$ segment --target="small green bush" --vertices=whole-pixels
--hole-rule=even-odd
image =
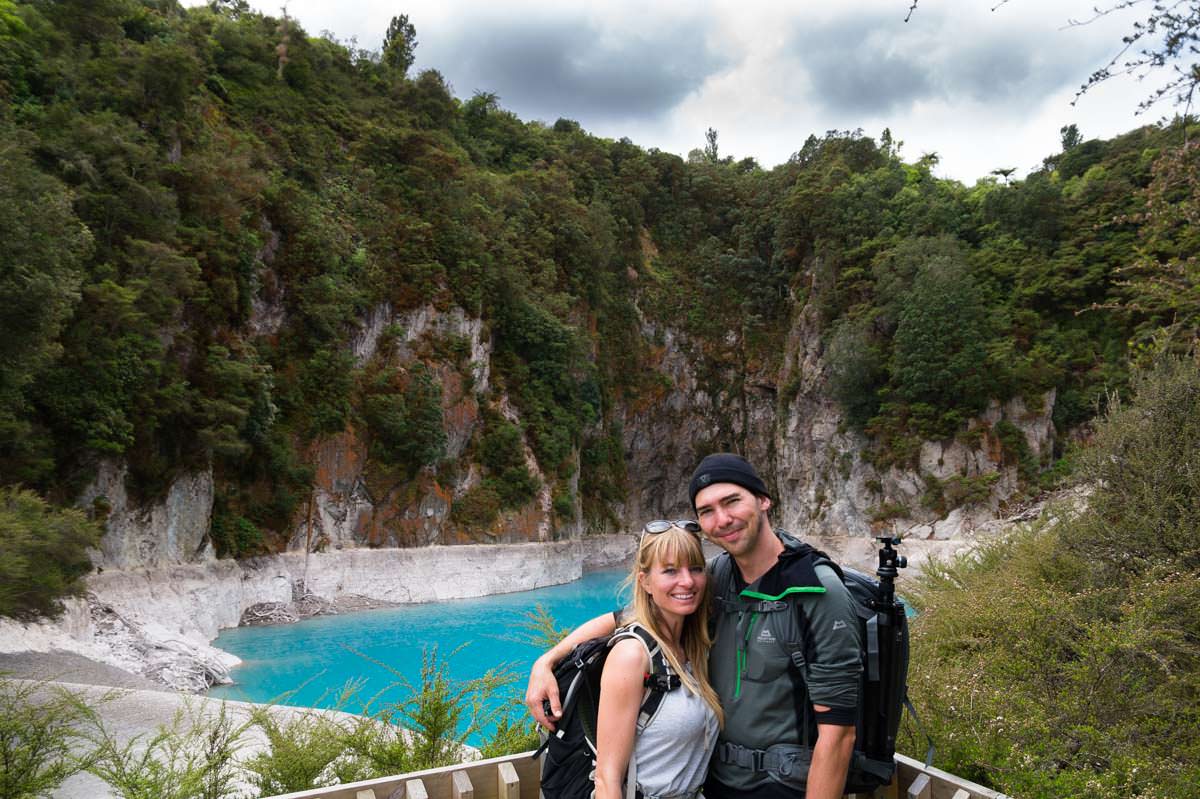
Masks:
[[[300,712],[283,721],[268,708],[256,710],[254,716],[255,724],[263,731],[269,743],[269,750],[257,754],[246,762],[245,767],[252,783],[261,795],[273,795],[332,785],[341,781],[333,763],[345,753],[348,730],[331,714],[319,711]]]
[[[24,619],[57,614],[61,608],[61,598],[77,593],[80,588],[79,579],[90,571],[92,566],[86,549],[99,545],[100,529],[79,510],[55,508],[33,492],[15,487],[0,487],[0,615]]]
[[[500,497],[494,488],[486,484],[482,484],[469,490],[460,498],[454,501],[451,511],[452,518],[456,523],[468,528],[477,529],[489,527],[498,517],[501,505]]]
[[[365,390],[362,402],[364,416],[370,435],[370,457],[379,463],[399,467],[411,476],[423,467],[435,464],[445,454],[446,438],[442,408],[442,387],[430,369],[421,363],[416,363],[403,375],[392,369],[384,369],[374,376]]]
[[[241,796],[235,789],[239,772],[235,759],[243,734],[250,724],[235,722],[223,702],[218,702],[216,714],[208,714],[205,704],[188,704],[176,712],[170,725],[159,726],[150,736],[138,735],[121,744],[110,730],[94,718],[88,736],[94,748],[88,759],[88,771],[105,781],[120,799],[223,799]]]
[[[569,492],[562,492],[554,495],[552,502],[552,507],[556,518],[562,521],[569,521],[574,518],[575,510],[574,496]]]
[[[261,553],[265,545],[265,538],[261,529],[246,517],[214,512],[211,524],[210,534],[218,555],[236,557],[244,557]]]
[[[94,713],[81,698],[63,689],[42,683],[0,678],[0,796],[10,799],[31,799],[51,796],[66,779],[84,769],[88,763],[74,754],[74,746],[81,741],[81,727],[94,717]]]
[[[894,519],[907,517],[911,512],[909,507],[905,504],[901,502],[885,502],[873,509],[871,515],[872,521],[877,522],[885,522]]]
[[[1001,420],[992,428],[1001,444],[1005,456],[1006,462],[1015,464],[1022,479],[1026,481],[1033,481],[1037,477],[1038,464],[1032,453],[1025,435],[1012,423],[1007,420]]]

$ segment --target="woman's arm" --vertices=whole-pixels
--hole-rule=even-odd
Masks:
[[[605,663],[601,681],[601,692],[597,726],[597,754],[595,799],[623,799],[625,773],[634,749],[637,719],[644,693],[644,678],[650,667],[649,659],[640,641],[627,638],[614,645]]]
[[[531,670],[525,702],[536,721],[547,730],[554,731],[554,721],[561,717],[561,707],[558,686],[553,674],[554,666],[577,645],[589,639],[612,634],[616,628],[616,620],[613,613],[607,613],[587,621],[535,661]],[[543,701],[549,701],[551,708],[550,716],[546,715],[543,705]]]

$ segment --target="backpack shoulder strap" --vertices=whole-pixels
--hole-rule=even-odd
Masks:
[[[682,684],[679,676],[673,673],[659,643],[649,631],[635,622],[615,633],[609,640],[610,647],[619,641],[631,638],[639,640],[649,657],[651,671],[645,675],[644,682],[645,690],[638,717],[637,726],[638,734],[646,728],[656,715],[666,692],[677,688]]]
[[[733,577],[733,570],[734,566],[732,558],[728,553],[723,552],[709,561],[710,578],[713,585],[713,592],[714,610],[718,612],[732,612],[741,609],[741,603],[734,594]]]

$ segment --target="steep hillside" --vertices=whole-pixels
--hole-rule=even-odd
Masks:
[[[522,122],[485,92],[460,102],[435,70],[408,76],[406,62],[306,34],[296,20],[265,17],[229,2],[185,10],[170,0],[0,2],[0,385],[0,481],[31,487],[61,506],[81,503],[108,526],[103,562],[119,566],[186,561],[211,551],[236,557],[281,550],[555,539],[636,526],[642,519],[686,512],[685,478],[701,455],[728,447],[756,459],[781,498],[781,522],[792,529],[860,533],[892,523],[928,536],[948,536],[1058,477],[1065,442],[1085,428],[1109,389],[1124,383],[1129,356],[1172,344],[1144,336],[1166,317],[1118,270],[1196,248],[1194,226],[1158,224],[1146,208],[1175,207],[1192,195],[1159,191],[1158,155],[1185,138],[1184,126],[1148,127],[1107,142],[1063,134],[1064,149],[1024,181],[962,184],[933,177],[936,155],[908,164],[888,130],[877,140],[852,131],[808,138],[788,163],[770,170],[708,150],[686,158],[587,135],[574,121]]]

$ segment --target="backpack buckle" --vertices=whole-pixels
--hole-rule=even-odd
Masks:
[[[665,692],[674,690],[678,688],[682,685],[681,678],[675,674],[667,673],[644,673],[643,686]]]
[[[756,772],[762,772],[766,770],[765,760],[766,752],[765,750],[758,750],[756,749],[751,751],[752,757],[752,769]]]

